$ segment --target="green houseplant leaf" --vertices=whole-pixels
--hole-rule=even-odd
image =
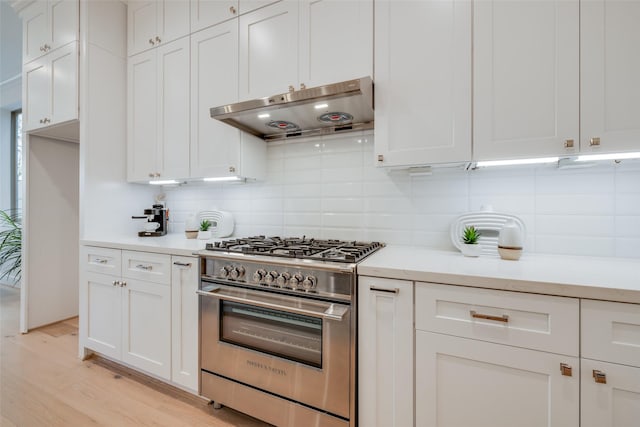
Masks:
[[[208,231],[211,225],[211,223],[210,221],[205,219],[206,220],[202,220],[200,224],[200,230],[203,231]]]
[[[481,235],[481,233],[473,226],[468,226],[464,228],[462,239],[465,244],[477,244],[478,240]]]
[[[19,211],[15,210],[5,211],[0,210],[0,279],[14,277],[17,283],[21,280],[22,230],[21,217]]]

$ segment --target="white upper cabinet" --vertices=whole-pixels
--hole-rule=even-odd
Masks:
[[[544,156],[575,153],[578,149],[579,125],[579,0],[521,1],[482,0],[474,3],[474,120],[473,143],[475,160]]]
[[[23,69],[24,129],[28,131],[49,126],[78,118],[78,49],[77,42],[73,42],[25,65]]]
[[[78,39],[79,29],[79,0],[37,0],[26,7],[21,13],[23,21],[23,63],[27,63],[47,53]]]
[[[239,76],[240,100],[254,99],[269,96],[287,91],[290,85],[298,85],[298,1],[284,1],[239,17]]]
[[[311,87],[364,77],[373,77],[373,2],[369,0],[305,0],[300,3],[299,53],[300,57],[300,83]]]
[[[128,29],[127,33],[128,41],[128,55],[130,56],[188,35],[190,31],[190,6],[187,0],[153,0],[149,1],[133,0],[128,3]]]
[[[151,179],[171,179],[188,177],[190,152],[189,145],[190,95],[189,68],[190,60],[189,37],[163,45],[156,49],[128,58],[128,117],[130,125],[128,127],[128,181],[147,181]]]
[[[266,6],[277,2],[282,0],[239,0],[239,13],[244,14],[252,11]]]
[[[191,0],[190,4],[191,16],[191,32],[195,32],[238,16],[238,6],[239,0]]]
[[[581,128],[580,151],[586,154],[602,152],[623,151],[640,151],[640,60],[640,2],[620,0],[588,0],[581,2]]]
[[[471,1],[406,1],[400,2],[384,0],[375,2],[375,149],[377,164],[381,166],[406,166],[471,160]]]
[[[292,1],[284,0],[239,17],[240,59],[240,100],[254,99],[286,92],[291,88],[295,90],[372,75],[373,35],[373,2],[369,0],[314,0]]]

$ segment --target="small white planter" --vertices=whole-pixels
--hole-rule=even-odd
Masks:
[[[461,247],[461,252],[462,252],[464,256],[471,257],[478,257],[481,255],[482,251],[482,246],[478,244],[462,244]]]
[[[198,230],[198,234],[197,238],[201,240],[207,240],[212,238],[212,234],[211,230],[204,231],[200,230],[199,232]]]

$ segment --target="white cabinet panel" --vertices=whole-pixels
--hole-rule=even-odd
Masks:
[[[128,64],[128,118],[129,122],[128,128],[128,181],[139,181],[151,179],[156,172],[157,158],[157,79],[157,63],[155,51],[149,51],[129,58]]]
[[[234,175],[228,169],[233,166],[238,166],[240,152],[240,130],[211,118],[210,108],[237,102],[238,98],[238,29],[237,22],[231,21],[210,28],[192,35],[191,40],[192,61],[191,70],[191,151],[191,175],[201,177]]]
[[[587,359],[582,359],[581,418],[581,427],[636,427],[640,418],[640,368],[595,361]],[[595,381],[594,373],[604,375],[604,383],[599,383]]]
[[[413,343],[413,283],[406,281],[374,278],[361,276],[358,283],[359,365],[359,395],[358,410],[359,424],[368,427],[401,427],[413,425],[413,365],[414,348]]]
[[[35,129],[43,126],[43,119],[49,116],[51,103],[50,78],[50,64],[47,63],[46,58],[42,58],[31,62],[23,67],[24,113],[24,126],[25,130]]]
[[[263,7],[282,0],[239,0],[239,13],[244,14]]]
[[[239,17],[239,35],[240,39],[239,56],[240,72],[239,95],[240,101],[264,97],[286,92],[290,85],[296,86],[299,80],[298,67],[298,1],[283,1],[270,6]]]
[[[127,33],[128,41],[128,55],[131,56],[178,39],[189,34],[190,30],[190,6],[188,0],[133,0],[128,2],[128,29]]]
[[[579,422],[579,362],[577,358],[546,353],[421,331],[416,331],[416,425],[435,427],[489,426],[500,427],[533,427],[548,426],[577,427]],[[563,376],[560,369],[561,362],[573,367],[573,376]]]
[[[220,23],[235,17],[238,15],[239,0],[190,0],[191,16],[191,33],[195,32],[216,24]]]
[[[50,0],[48,6],[49,15],[50,35],[53,50],[78,39],[79,27],[79,0]]]
[[[23,63],[28,63],[44,54],[44,46],[48,41],[48,22],[47,1],[36,1],[27,6],[21,13],[23,32]]]
[[[305,0],[300,3],[299,37],[300,41],[300,82],[310,87],[339,82],[373,75],[373,0]]]
[[[579,5],[577,0],[557,0],[540,2],[528,1],[486,1],[474,2],[474,99],[473,103],[474,125],[474,160],[547,156],[576,152],[579,133]],[[563,146],[568,139],[574,140],[574,148],[567,150]]]
[[[160,45],[171,42],[185,36],[189,35],[190,31],[190,5],[188,0],[165,0],[157,2],[157,25],[159,41]]]
[[[584,154],[603,152],[640,150],[640,82],[637,77],[640,73],[640,9],[640,2],[620,0],[589,0],[581,2],[580,12],[581,30],[580,34],[581,40],[581,132],[580,149]],[[592,138],[599,138],[599,145],[591,145]]]
[[[122,318],[121,289],[116,282],[121,279],[115,276],[87,272],[84,276],[86,282],[81,284],[86,288],[87,319],[85,319],[87,336],[83,339],[86,347],[108,356],[119,359],[122,351],[122,336],[121,332]]]
[[[170,284],[171,276],[171,267],[169,255],[132,251],[122,251],[122,261],[123,277],[132,278],[148,281],[152,281],[156,283]]]
[[[125,278],[122,288],[122,343],[122,360],[127,363],[163,378],[170,379],[171,373],[171,297],[170,286],[166,285]]]
[[[79,0],[36,0],[25,8],[20,14],[23,21],[23,63],[27,63],[74,41],[78,40],[79,30]]]
[[[198,288],[198,258],[172,256],[171,313],[172,372],[171,380],[193,391],[198,391],[199,368],[198,363],[199,358],[198,313],[199,301],[196,292]]]
[[[88,247],[84,246],[82,252],[80,266],[87,271],[104,274],[108,274],[116,277],[120,277],[122,272],[121,255],[121,250],[117,249],[94,247]]]
[[[471,155],[471,1],[418,1],[383,1],[375,2],[375,143],[376,158],[383,157],[378,166],[403,166],[464,161],[470,161]]]

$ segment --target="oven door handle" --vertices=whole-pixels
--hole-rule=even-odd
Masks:
[[[299,307],[285,303],[277,304],[261,300],[256,295],[251,298],[245,298],[225,293],[221,287],[207,287],[208,290],[198,290],[195,292],[199,295],[224,300],[252,305],[264,308],[273,309],[298,314],[321,318],[329,320],[333,320],[342,321],[344,316],[349,309],[348,307],[331,303],[327,303],[328,307],[324,309],[313,310]]]

